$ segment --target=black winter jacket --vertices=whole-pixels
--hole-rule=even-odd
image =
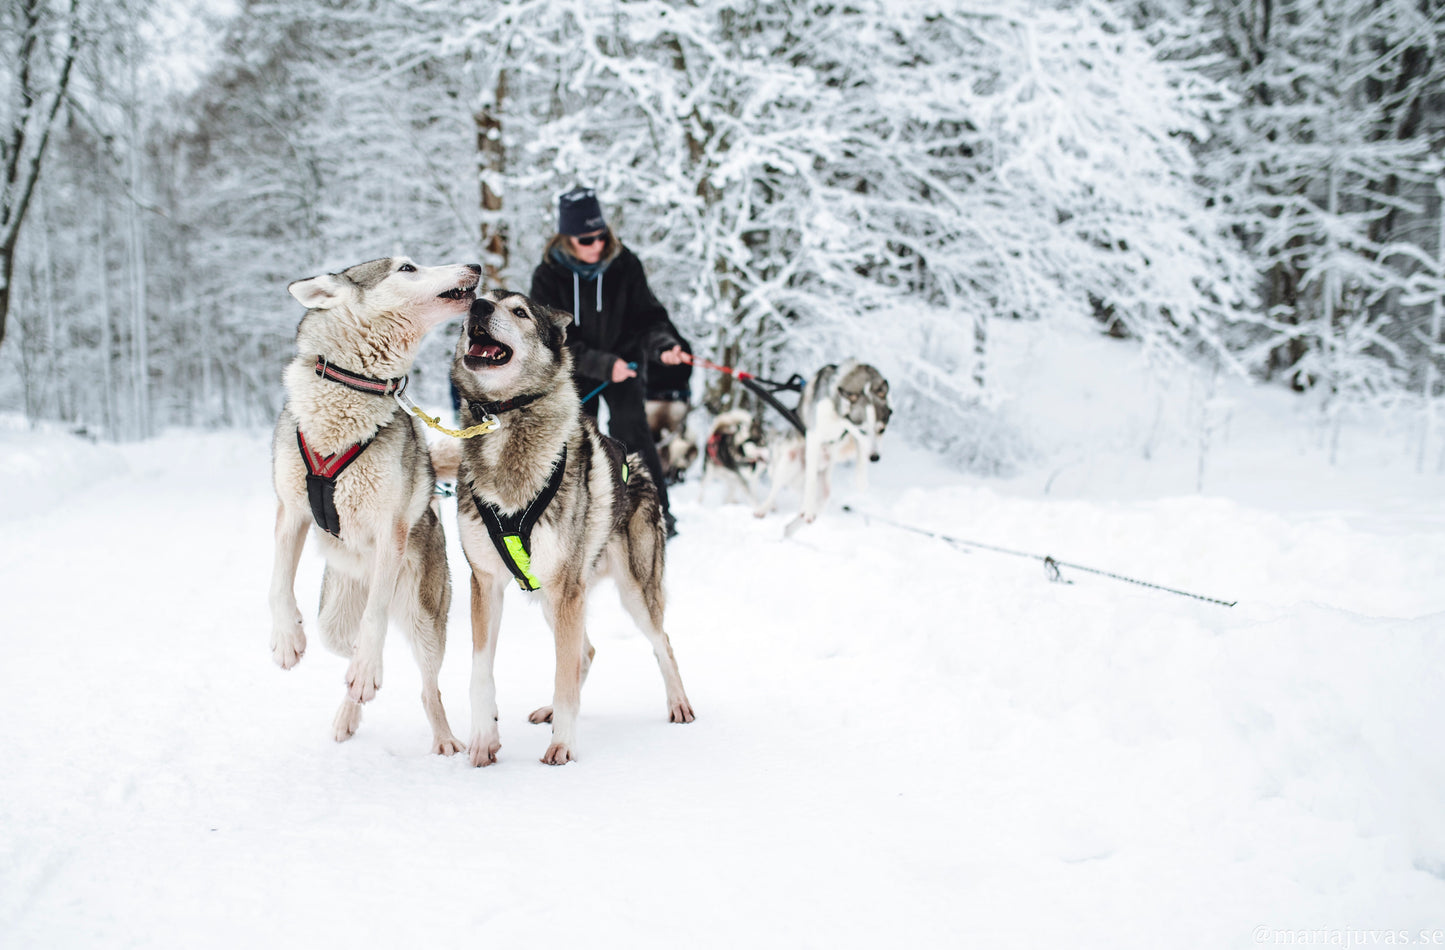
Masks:
[[[640,259],[619,243],[617,253],[599,276],[591,280],[578,277],[567,267],[548,254],[534,271],[530,297],[540,303],[572,313],[575,318],[567,333],[567,344],[573,353],[576,375],[603,381],[610,380],[615,360],[636,361],[640,366],[682,341],[665,308],[650,291]],[[601,281],[599,310],[597,280]]]

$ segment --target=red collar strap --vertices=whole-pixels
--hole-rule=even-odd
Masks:
[[[407,376],[386,380],[380,380],[354,373],[329,364],[324,357],[318,356],[315,366],[315,371],[317,376],[334,381],[357,391],[386,396],[392,395],[404,389],[407,382]]]

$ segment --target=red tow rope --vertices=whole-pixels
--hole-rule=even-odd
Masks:
[[[780,383],[758,377],[748,372],[712,362],[683,351],[681,358],[686,363],[720,372],[735,378],[762,400],[770,405],[801,434],[805,434],[805,427],[796,410],[783,405],[776,397],[776,393],[781,391],[802,392],[805,380],[795,374],[788,382]]]
[[[681,355],[681,359],[688,364],[721,372],[741,380],[746,379],[757,379],[754,375],[742,370],[736,370],[730,367],[714,363],[684,351]]]

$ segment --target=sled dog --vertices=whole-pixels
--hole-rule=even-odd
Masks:
[[[306,638],[294,591],[296,570],[308,530],[313,531],[325,559],[318,620],[327,648],[351,660],[345,676],[346,692],[333,724],[336,742],[350,738],[359,727],[362,706],[381,688],[383,644],[390,619],[406,630],[423,677],[422,703],[433,732],[431,751],[447,755],[461,750],[448,725],[438,687],[451,593],[443,531],[432,503],[434,476],[420,422],[402,410],[392,394],[403,384],[424,334],[439,323],[466,313],[481,273],[477,265],[419,267],[405,257],[379,259],[290,284],[289,291],[307,310],[296,332],[297,355],[284,372],[286,399],[275,429],[272,449],[274,486],[278,498],[273,575],[270,592],[272,658],[285,670],[297,664],[306,650]]]
[[[687,417],[691,408],[682,391],[654,392],[650,381],[649,390],[645,405],[646,418],[651,436],[658,451],[664,478],[668,485],[676,485],[684,480],[686,471],[697,459],[699,452],[696,441],[687,428]]]
[[[658,452],[664,479],[669,486],[681,483],[687,471],[696,460],[699,453],[697,440],[687,426],[687,418],[690,412],[692,366],[687,364],[669,365],[650,360],[646,366],[645,409],[649,430]]]
[[[657,446],[665,480],[669,486],[680,484],[685,480],[687,470],[694,464],[699,456],[698,444],[691,431],[684,426],[680,431],[666,433],[664,438]]]
[[[709,481],[723,481],[727,487],[724,504],[733,503],[740,488],[750,505],[758,503],[756,489],[767,462],[768,452],[763,443],[764,436],[752,413],[742,409],[735,409],[717,415],[710,428],[703,460],[699,501],[704,499]]]
[[[658,494],[641,459],[600,433],[594,420],[582,413],[572,375],[572,357],[564,342],[571,315],[541,305],[520,294],[493,290],[475,299],[455,350],[451,377],[461,398],[462,425],[477,425],[490,416],[501,422],[495,431],[464,442],[458,472],[459,537],[470,567],[473,651],[469,753],[473,766],[492,765],[500,748],[493,667],[504,593],[510,584],[539,593],[545,617],[554,634],[556,657],[553,703],[530,714],[532,723],[552,723],[552,741],[541,761],[559,766],[575,758],[580,692],[595,653],[585,630],[585,601],[594,582],[607,575],[615,580],[623,604],[650,641],[664,680],[669,720],[683,724],[694,719],[663,623],[665,537]]]
[[[755,511],[760,518],[774,509],[777,496],[782,487],[803,480],[803,499],[800,514],[787,526],[789,532],[816,519],[829,495],[831,469],[836,463],[851,456],[855,461],[857,491],[867,490],[867,467],[863,461],[879,461],[879,445],[891,415],[886,378],[873,366],[850,359],[840,365],[830,364],[819,370],[804,386],[798,409],[807,433],[802,437],[793,436],[775,452],[769,496]]]

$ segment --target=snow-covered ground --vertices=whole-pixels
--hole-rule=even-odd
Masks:
[[[0,434],[0,947],[182,946],[801,947],[1231,947],[1445,941],[1445,477],[1415,474],[1404,436],[1378,424],[1350,423],[1333,468],[1300,398],[1230,385],[1210,405],[1216,424],[1200,492],[1191,385],[1146,383],[1127,346],[1057,329],[999,328],[997,370],[1022,397],[1004,407],[1032,459],[1006,481],[961,475],[895,439],[861,497],[844,471],[828,515],[784,541],[785,513],[759,522],[743,506],[698,505],[695,481],[675,492],[682,534],[669,549],[670,634],[698,721],[668,725],[656,663],[606,587],[589,614],[598,655],[584,694],[578,762],[556,769],[538,763],[549,733],[524,717],[550,697],[552,648],[539,609],[509,592],[497,662],[503,749],[494,768],[429,755],[417,674],[402,636],[388,639],[384,688],[350,743],[329,738],[345,665],[319,642],[289,674],[270,662],[266,602],[273,514],[266,433],[173,432],[141,446],[97,445],[8,421]],[[888,519],[1239,602],[1232,609],[1066,569],[1067,584],[1049,583],[1039,562],[955,546],[839,510],[841,500]],[[446,501],[456,595],[442,689],[454,730],[467,730],[468,621],[462,560]],[[321,564],[309,548],[297,587],[304,610],[314,610]]]

